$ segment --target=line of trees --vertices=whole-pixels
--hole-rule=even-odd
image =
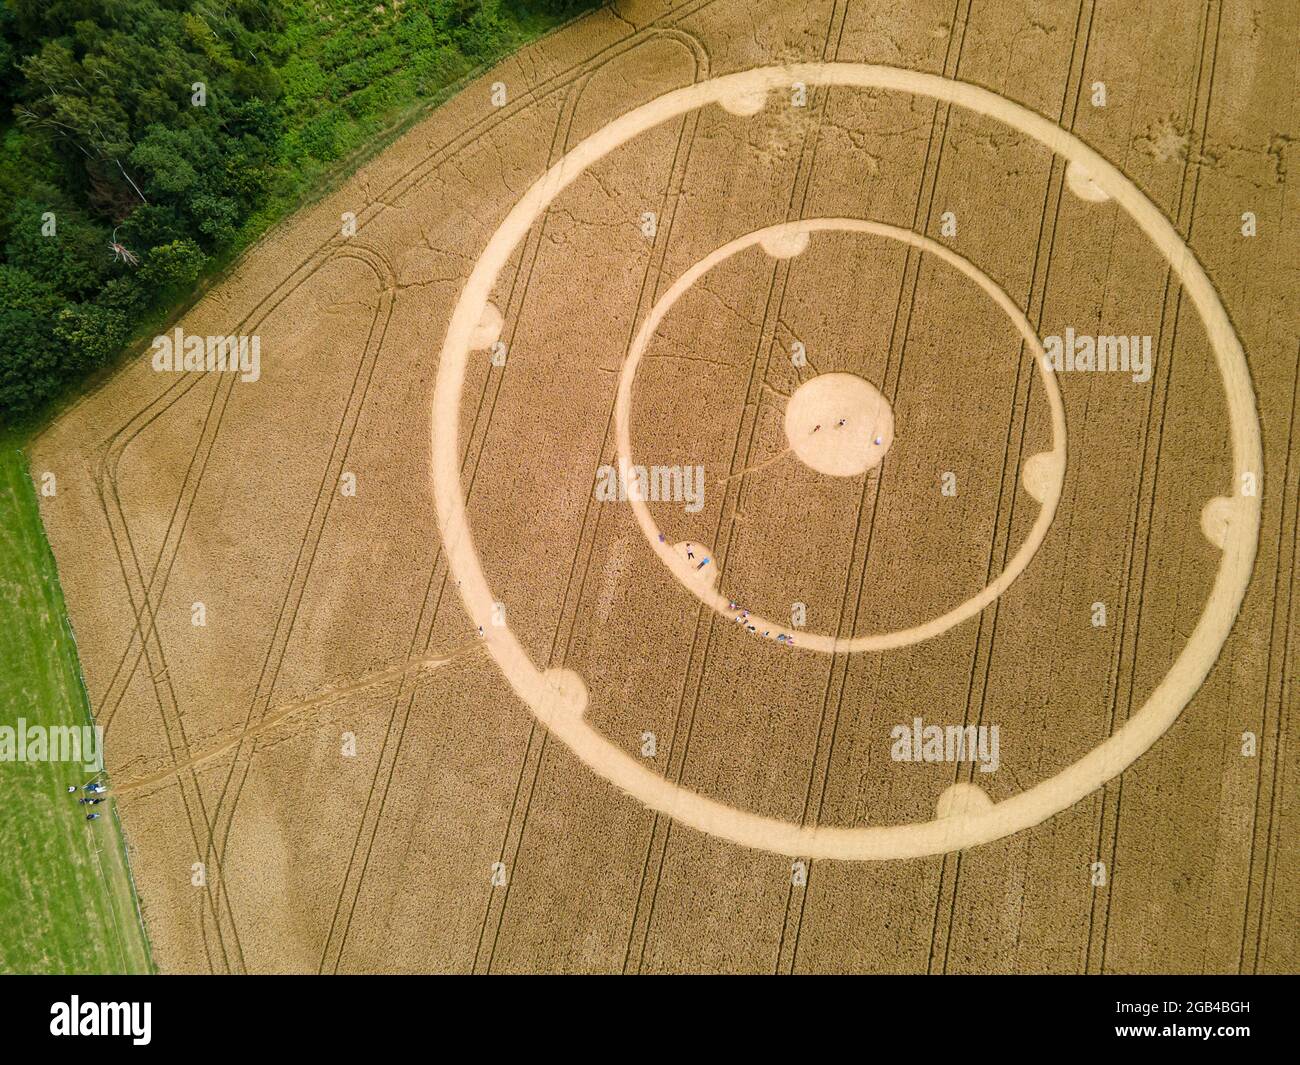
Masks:
[[[409,0],[399,9],[345,0],[5,0],[0,20],[0,424],[32,415],[90,372],[114,358],[144,321],[183,300],[213,261],[247,243],[250,220],[311,159],[327,161],[341,152],[339,137],[321,134],[419,98],[519,40],[521,19],[553,21],[592,4],[583,0],[480,0]],[[320,53],[305,61],[301,52],[321,38]],[[405,68],[421,63],[429,68],[413,81]]]

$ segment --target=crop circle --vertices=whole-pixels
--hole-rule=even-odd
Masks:
[[[482,626],[487,649],[515,691],[552,733],[594,772],[656,811],[703,832],[743,845],[795,857],[859,860],[926,856],[978,845],[1030,827],[1072,805],[1126,769],[1169,728],[1211,670],[1232,627],[1251,576],[1259,533],[1262,466],[1259,425],[1245,356],[1219,296],[1194,255],[1158,208],[1119,170],[1069,132],[1019,104],[977,86],[934,75],[880,65],[828,63],[757,68],[680,88],[631,110],[580,142],[530,187],[490,239],[466,283],[451,318],[438,367],[432,407],[432,477],[439,527],[446,555],[471,621]],[[1142,706],[1109,738],[1057,775],[1001,802],[950,801],[932,821],[912,824],[848,827],[799,824],[771,818],[721,803],[652,772],[587,724],[585,690],[577,674],[539,669],[507,626],[492,624],[496,602],[483,573],[466,516],[460,477],[459,414],[472,336],[486,314],[492,286],[514,249],[556,196],[592,164],[638,134],[695,109],[717,102],[737,114],[755,114],[766,95],[797,82],[810,86],[847,86],[910,93],[944,101],[995,119],[1034,138],[1085,172],[1092,183],[1135,220],[1167,261],[1202,320],[1224,383],[1232,449],[1233,492],[1214,525],[1221,533],[1221,561],[1208,600],[1181,653]],[[1247,478],[1255,482],[1255,494],[1239,493]]]

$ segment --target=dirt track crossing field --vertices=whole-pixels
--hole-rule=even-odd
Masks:
[[[186,335],[257,335],[262,374],[155,372],[150,350],[65,415],[32,447],[32,472],[55,471],[60,491],[43,502],[156,961],[163,971],[1293,972],[1300,968],[1300,805],[1296,743],[1298,396],[1295,65],[1300,15],[1283,4],[921,0],[888,8],[843,0],[798,4],[618,3],[541,40],[475,82],[335,192],[279,229],[178,323]],[[1040,337],[1150,337],[1150,372],[1042,372]],[[999,738],[993,760],[900,755],[929,724]],[[683,499],[603,499],[602,470],[624,483],[636,462],[703,489]],[[623,138],[607,132],[636,112],[653,118]]]

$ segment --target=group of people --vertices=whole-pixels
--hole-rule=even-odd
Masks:
[[[750,612],[734,601],[728,601],[728,608],[735,613],[734,621],[742,626],[751,634],[760,635],[764,638],[773,639],[780,644],[789,647],[794,647],[794,640],[792,635],[779,631],[773,636],[772,630],[765,630],[760,634],[755,626],[750,620]]]
[[[94,807],[105,801],[106,786],[101,780],[102,772],[80,787],[76,785],[69,785],[66,791],[70,794],[75,794],[81,791],[88,793],[77,800],[80,805]],[[100,813],[92,809],[84,815],[86,820],[91,821],[100,819]]]
[[[759,635],[756,625],[750,621],[750,612],[734,601],[728,601],[728,608],[735,613],[734,621],[743,626],[750,634]],[[779,631],[774,634],[772,630],[766,630],[761,633],[762,638],[773,639],[784,646],[794,647],[794,639],[792,635]],[[696,559],[694,543],[687,542],[683,545],[687,560],[694,563]],[[697,571],[702,569],[712,561],[706,554],[694,567]],[[664,534],[659,533],[660,543],[667,543]]]

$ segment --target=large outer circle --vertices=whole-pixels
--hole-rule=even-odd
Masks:
[[[1052,450],[1041,454],[1050,460],[1039,513],[1023,542],[998,576],[969,598],[937,616],[905,629],[843,637],[804,629],[798,630],[797,647],[829,654],[894,650],[936,637],[984,610],[1018,578],[1041,546],[1053,522],[1061,494],[1066,461],[1066,425],[1064,407],[1055,373],[1047,367],[1043,345],[1023,311],[990,277],[964,257],[928,237],[900,227],[852,218],[811,218],[771,226],[745,234],[716,249],[687,269],[653,305],[634,337],[621,370],[614,412],[617,458],[626,484],[632,462],[629,421],[635,377],[643,355],[660,323],[684,293],[715,266],[749,246],[788,248],[818,232],[856,232],[900,241],[936,257],[969,278],[1007,314],[1034,358],[1049,408],[1053,440]],[[703,604],[730,621],[736,615],[729,599],[711,585],[699,582],[686,560],[676,553],[662,536],[644,499],[630,494],[629,503],[647,542],[682,586]],[[759,631],[785,632],[786,626],[749,611],[745,620]]]
[[[1220,299],[1198,261],[1159,209],[1121,172],[1077,137],[1020,105],[982,88],[938,76],[878,65],[832,63],[760,68],[695,84],[668,93],[621,116],[574,147],[532,185],[493,235],[468,279],[451,318],[438,369],[432,412],[432,477],[439,527],[448,561],[472,622],[483,626],[485,645],[512,687],[548,729],[596,773],[659,812],[693,828],[749,847],[805,858],[880,859],[931,855],[978,845],[1027,828],[1067,808],[1123,771],[1166,731],[1203,682],[1229,634],[1251,576],[1259,532],[1262,470],[1259,424],[1245,356]],[[715,101],[732,108],[794,82],[892,90],[935,98],[993,118],[1034,138],[1083,169],[1142,228],[1167,260],[1202,319],[1224,382],[1229,417],[1234,478],[1219,569],[1205,607],[1179,657],[1145,703],[1120,729],[1060,774],[987,809],[909,825],[846,827],[800,825],[736,809],[673,783],[647,769],[585,722],[571,673],[538,670],[509,628],[491,625],[494,599],[475,551],[460,484],[459,411],[472,333],[486,308],[495,279],[532,224],[563,189],[592,164],[639,133]],[[1260,487],[1250,496],[1234,494],[1250,473]]]

